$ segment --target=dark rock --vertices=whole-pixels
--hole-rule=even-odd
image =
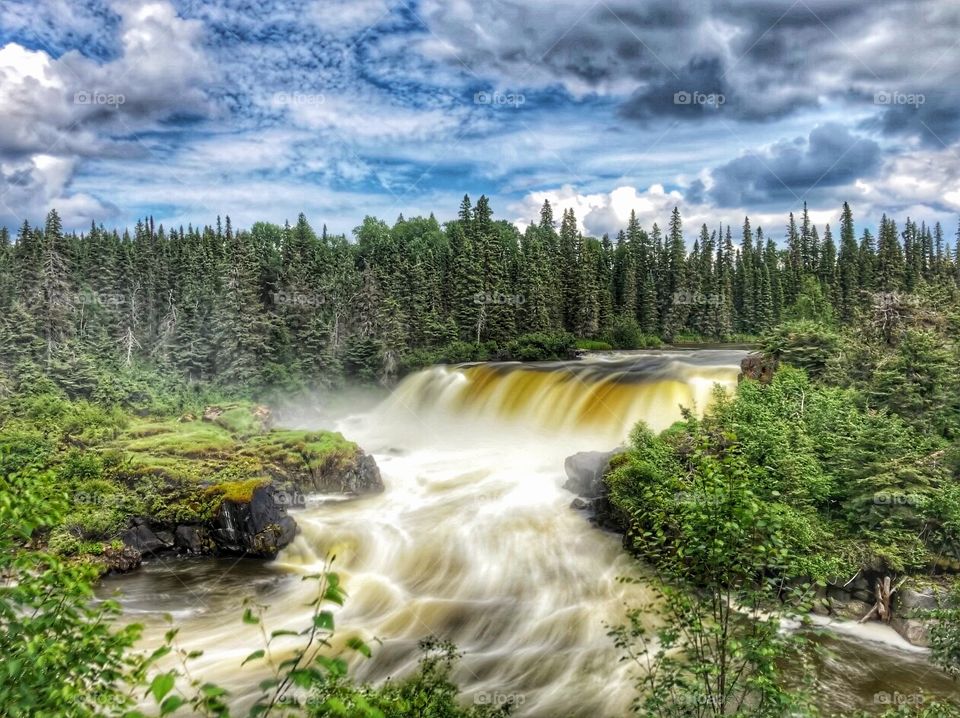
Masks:
[[[294,519],[287,514],[285,507],[276,500],[275,491],[272,486],[262,486],[254,490],[249,502],[223,501],[213,523],[211,537],[219,551],[235,554],[253,555],[259,557],[272,558],[294,539],[297,527]]]
[[[576,510],[587,510],[592,508],[592,501],[588,501],[584,499],[578,497],[573,500],[570,505],[570,508]]]
[[[591,512],[591,521],[602,528],[625,534],[629,525],[629,519],[616,509],[607,498],[608,490],[604,477],[614,456],[621,452],[620,448],[610,451],[579,452],[566,458],[564,466],[568,478],[564,484],[564,488],[578,495],[583,502],[583,508]],[[632,539],[624,535],[624,545],[628,546]],[[572,505],[575,508],[581,508],[576,499]]]
[[[206,553],[210,551],[214,548],[214,544],[209,539],[206,531],[203,527],[192,525],[179,525],[175,531],[175,545],[179,550],[194,554]]]
[[[609,466],[611,458],[618,452],[614,450],[605,452],[594,451],[584,452],[579,452],[566,458],[564,464],[564,469],[568,478],[564,484],[564,488],[581,497],[591,499],[600,497],[605,495],[606,489],[603,478]]]
[[[103,558],[105,571],[119,573],[125,573],[139,568],[142,562],[142,556],[141,552],[129,545],[125,545],[118,549],[108,545],[104,550],[102,557]]]
[[[741,362],[741,372],[737,381],[741,381],[745,378],[755,380],[765,384],[771,381],[778,366],[777,359],[769,355],[757,353],[747,355]]]
[[[841,602],[848,602],[854,599],[853,598],[852,594],[847,590],[840,586],[832,585],[827,585],[827,597],[832,601]]]
[[[347,463],[333,461],[321,467],[311,470],[309,474],[297,477],[294,481],[281,483],[281,488],[294,494],[304,491],[314,491],[324,493],[338,493],[354,495],[360,495],[383,492],[384,486],[379,469],[373,457],[359,449]]]
[[[163,538],[154,533],[148,525],[141,519],[134,519],[131,527],[121,534],[121,539],[125,545],[133,548],[142,554],[155,554],[169,549],[173,544],[173,538],[168,532],[162,531]]]
[[[871,591],[858,589],[851,592],[851,597],[856,600],[862,601],[868,603],[873,603],[875,600],[875,594]]]

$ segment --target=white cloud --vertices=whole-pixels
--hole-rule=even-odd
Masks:
[[[122,0],[113,5],[120,18],[120,56],[102,64],[73,49],[56,58],[42,50],[32,50],[13,42],[0,48],[0,199],[6,207],[1,211],[6,222],[45,211],[54,204],[64,215],[84,219],[103,219],[111,207],[90,195],[71,194],[70,183],[81,162],[88,158],[143,154],[138,145],[115,138],[152,129],[172,113],[210,113],[203,85],[210,80],[209,65],[202,51],[202,24],[179,18],[171,2]]]

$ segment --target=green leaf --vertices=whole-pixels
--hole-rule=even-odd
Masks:
[[[362,640],[357,637],[351,637],[347,642],[347,646],[368,658],[370,658],[372,654],[370,647]]]
[[[173,687],[175,683],[175,673],[171,672],[160,674],[154,677],[149,688],[150,692],[158,703],[165,697]]]
[[[185,703],[184,699],[176,695],[170,695],[161,705],[161,716],[168,715],[176,711],[176,710]]]
[[[241,666],[242,666],[251,661],[259,659],[264,657],[265,653],[265,649],[258,649],[250,654],[242,661]]]
[[[322,630],[333,631],[334,629],[334,618],[332,613],[328,611],[322,611],[314,616],[314,625]]]

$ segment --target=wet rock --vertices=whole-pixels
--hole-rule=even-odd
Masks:
[[[293,540],[297,527],[293,518],[288,515],[284,506],[277,501],[272,486],[261,486],[254,490],[249,502],[225,500],[216,515],[210,535],[218,550],[222,552],[268,558],[274,558],[279,551]]]
[[[926,623],[918,619],[906,618],[895,616],[891,618],[890,625],[893,629],[912,645],[924,647],[929,646],[929,632]]]
[[[104,564],[104,569],[106,572],[125,573],[139,568],[142,562],[142,556],[141,552],[131,546],[125,545],[119,548],[111,546],[107,546],[104,550],[102,557]]]
[[[573,500],[570,505],[570,508],[576,510],[588,510],[592,508],[592,502],[578,497]]]
[[[205,529],[202,527],[194,525],[181,525],[176,528],[174,534],[176,549],[192,554],[196,554],[207,553],[213,549],[214,545],[210,540]]]
[[[352,466],[350,466],[343,472],[341,480],[341,491],[355,494],[380,493],[385,489],[378,466],[372,456],[362,451],[358,451]]]
[[[579,452],[566,458],[563,467],[568,478],[562,487],[583,498],[591,499],[600,497],[605,495],[606,489],[603,479],[612,458],[617,452],[617,450],[604,452],[597,451]]]
[[[858,620],[867,614],[872,609],[872,604],[857,600],[841,601],[830,599],[830,611],[831,615],[844,619],[853,620]]]
[[[384,492],[384,484],[374,457],[358,449],[354,456],[346,462],[334,461],[316,469],[311,469],[308,475],[304,475],[279,485],[283,490],[294,493],[303,492],[338,493],[352,495],[361,495]]]
[[[741,372],[738,378],[738,381],[745,379],[755,380],[765,384],[771,381],[778,366],[777,359],[769,355],[757,353],[746,356],[741,362]]]
[[[143,554],[155,554],[167,550],[173,546],[173,536],[168,532],[162,530],[158,536],[142,518],[132,519],[132,526],[122,533],[120,537],[124,544]]]

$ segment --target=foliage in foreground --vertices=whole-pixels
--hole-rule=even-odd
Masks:
[[[189,663],[202,654],[180,648],[176,627],[167,632],[164,643],[147,655],[136,649],[142,626],[119,624],[120,607],[113,601],[95,602],[91,586],[98,572],[89,566],[70,563],[37,548],[36,543],[42,532],[58,520],[65,505],[52,486],[54,475],[30,470],[0,473],[0,714],[23,718],[137,718],[141,716],[192,715],[230,717],[230,693],[190,674]],[[348,716],[352,718],[397,718],[416,714],[425,718],[493,718],[509,714],[509,707],[461,707],[457,688],[450,677],[459,656],[449,643],[425,641],[420,668],[413,676],[378,687],[352,684],[343,652],[334,650],[334,616],[330,606],[342,605],[346,597],[336,572],[328,571],[304,578],[317,584],[310,621],[302,631],[262,631],[263,644],[242,663],[262,663],[268,677],[259,684],[259,694],[248,716]],[[370,647],[353,635],[345,640],[346,651],[369,658]],[[250,606],[243,615],[244,622],[263,626],[265,606]]]
[[[630,518],[632,544],[656,566],[656,600],[650,605],[630,610],[628,625],[614,628],[611,632],[619,649],[639,668],[637,713],[650,716],[770,716],[798,715],[808,710],[808,699],[801,691],[785,688],[779,668],[785,660],[803,658],[803,640],[796,634],[779,631],[782,617],[802,609],[810,596],[810,586],[783,583],[799,561],[787,539],[787,523],[776,507],[768,506],[752,488],[756,473],[750,463],[737,453],[717,453],[710,434],[691,435],[681,458],[673,457],[668,443],[661,444],[645,427],[634,431],[632,451],[614,472],[618,508]],[[626,498],[640,476],[647,480],[632,501]],[[660,626],[652,631],[644,623],[655,614]],[[670,464],[671,475],[660,474]],[[672,492],[669,500],[660,492]]]

